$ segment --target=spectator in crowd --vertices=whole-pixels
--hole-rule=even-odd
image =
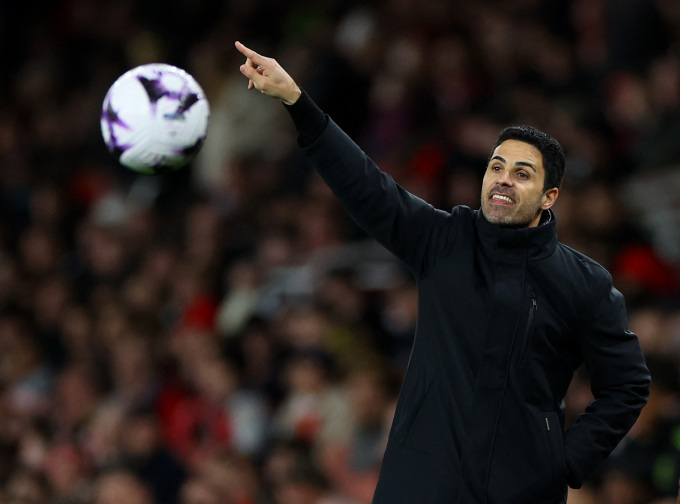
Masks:
[[[111,472],[105,473],[100,476],[95,483],[95,494],[94,503],[99,504],[154,504],[148,487],[139,479],[130,472],[123,470],[117,470]]]
[[[3,504],[49,504],[54,502],[50,486],[43,473],[25,469],[16,469],[8,477],[2,497]]]

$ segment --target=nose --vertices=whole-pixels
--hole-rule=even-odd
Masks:
[[[511,186],[512,184],[512,180],[508,171],[504,169],[497,179],[496,183],[503,186]]]

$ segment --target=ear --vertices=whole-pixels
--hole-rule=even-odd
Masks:
[[[546,210],[552,207],[557,199],[559,194],[559,190],[556,186],[544,192],[542,199],[542,204],[541,206],[542,210]]]

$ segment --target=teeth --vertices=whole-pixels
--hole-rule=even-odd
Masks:
[[[495,195],[492,196],[492,199],[496,199],[504,201],[511,203],[513,203],[513,200],[507,196],[495,194]]]

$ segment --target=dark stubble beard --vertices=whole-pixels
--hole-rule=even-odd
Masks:
[[[533,204],[527,204],[519,213],[508,216],[502,216],[498,218],[489,218],[491,202],[488,196],[482,200],[482,212],[487,221],[502,228],[509,229],[522,229],[528,227],[535,218],[542,213],[541,202],[543,195],[542,193]]]

